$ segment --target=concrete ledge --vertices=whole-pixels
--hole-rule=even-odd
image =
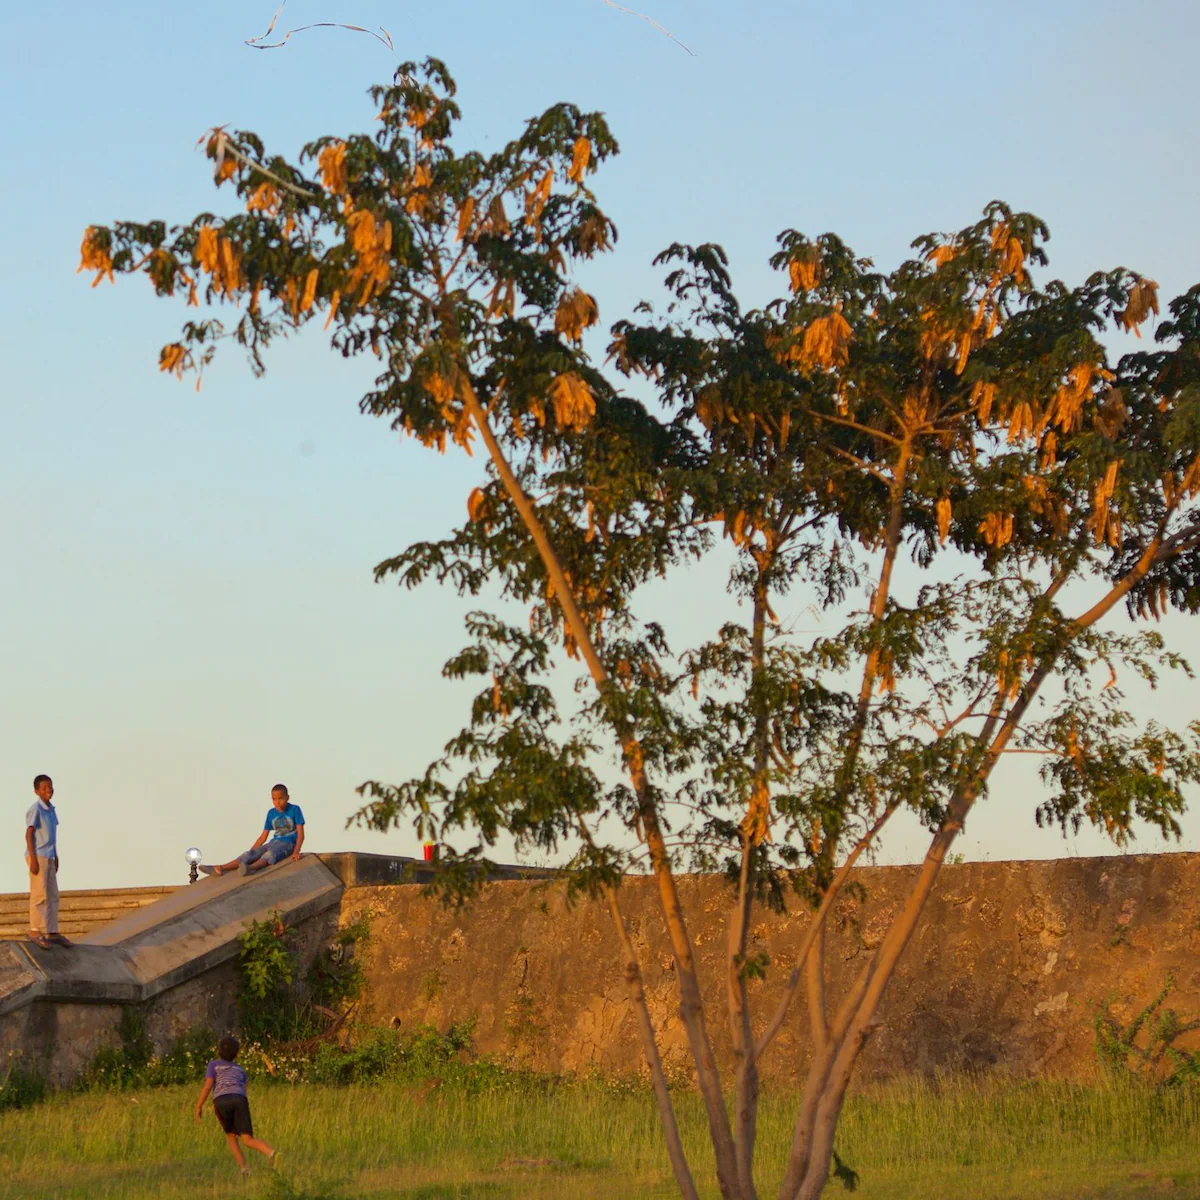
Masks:
[[[44,976],[23,946],[13,943],[0,945],[0,1015],[19,1007],[37,998],[37,987],[44,982]]]
[[[431,883],[434,877],[435,866],[421,859],[352,851],[320,854],[319,858],[342,882],[345,887],[384,886]],[[494,880],[529,880],[557,876],[559,872],[546,869],[497,864],[488,878]]]
[[[303,856],[299,862],[289,862],[248,877],[230,875],[178,889],[154,903],[138,908],[79,940],[73,948],[55,947],[45,951],[29,941],[0,944],[0,1016],[40,999],[96,1003],[140,1003],[236,957],[239,937],[248,922],[267,919],[276,911],[287,924],[298,924],[339,905],[343,889],[341,881],[316,856]]]

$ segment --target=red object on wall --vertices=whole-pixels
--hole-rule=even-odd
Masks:
[[[435,858],[435,843],[425,843],[423,846],[423,854],[425,862],[432,862]]]

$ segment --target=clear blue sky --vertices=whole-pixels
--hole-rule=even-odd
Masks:
[[[438,534],[459,518],[478,464],[432,458],[356,412],[364,371],[329,354],[315,337],[277,348],[262,382],[228,353],[196,392],[158,374],[155,357],[181,317],[139,282],[91,290],[75,270],[83,227],[123,217],[182,219],[218,203],[195,140],[214,123],[254,129],[289,154],[311,136],[370,128],[367,85],[388,79],[398,59],[440,55],[458,78],[467,134],[486,149],[514,134],[521,120],[562,98],[606,111],[624,151],[597,186],[621,233],[618,251],[588,276],[608,323],[656,288],[650,257],[672,240],[718,240],[728,248],[743,295],[756,304],[774,293],[766,261],[779,229],[834,230],[887,266],[919,232],[965,225],[995,196],[1036,212],[1052,225],[1052,271],[1067,280],[1122,263],[1156,278],[1169,296],[1200,279],[1194,79],[1200,8],[1188,0],[945,3],[638,0],[641,6],[692,48],[693,58],[644,23],[593,0],[403,4],[364,0],[289,0],[283,26],[328,19],[389,28],[397,54],[364,35],[314,29],[277,51],[255,52],[242,42],[266,29],[274,3],[43,3],[0,13],[0,100],[5,108],[0,307],[0,563],[0,794],[9,852],[0,856],[0,892],[25,888],[20,829],[36,771],[55,776],[66,888],[182,880],[188,844],[226,858],[255,836],[275,781],[286,781],[308,816],[311,847],[416,852],[412,838],[342,830],[364,777],[400,778],[422,769],[457,725],[463,696],[439,678],[440,663],[460,642],[462,606],[434,589],[410,594],[372,584],[371,566],[417,537]],[[1068,843],[1033,828],[1029,791],[1013,780],[968,829],[967,855],[1000,858],[1096,851],[1098,839]],[[1153,701],[1178,722],[1196,715],[1189,686]],[[1166,629],[1198,661],[1200,624],[1176,619]],[[887,849],[892,860],[909,858],[919,843],[903,829]],[[693,596],[679,583],[655,601],[683,611]],[[1189,820],[1185,848],[1196,848],[1200,815]]]

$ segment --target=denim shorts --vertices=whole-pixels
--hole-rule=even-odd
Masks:
[[[249,850],[240,855],[238,861],[244,864],[249,864],[264,858],[269,865],[275,864],[290,856],[295,850],[295,841],[291,839],[274,839],[255,849]]]

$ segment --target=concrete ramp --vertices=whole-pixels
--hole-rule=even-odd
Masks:
[[[37,1000],[113,1004],[144,1002],[236,957],[239,935],[250,921],[267,919],[277,911],[287,925],[296,925],[340,904],[343,882],[315,856],[306,856],[246,877],[235,874],[204,879],[136,909],[79,939],[74,947],[43,950],[29,941],[0,942],[0,1017]]]

